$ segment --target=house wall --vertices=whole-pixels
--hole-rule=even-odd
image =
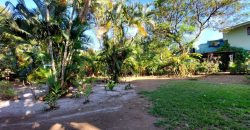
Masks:
[[[247,50],[250,50],[250,35],[247,34],[247,27],[250,27],[250,24],[247,24],[249,25],[242,26],[229,31],[230,32],[227,32],[223,33],[223,38],[224,40],[228,40],[228,42],[231,46],[243,48]]]

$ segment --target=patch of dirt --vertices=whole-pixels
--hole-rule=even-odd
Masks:
[[[81,130],[93,130],[97,129],[108,130],[136,130],[134,129],[143,130],[156,130],[161,128],[156,128],[152,123],[155,122],[155,118],[151,116],[147,113],[147,109],[149,105],[144,99],[137,97],[132,99],[125,102],[117,103],[115,108],[113,104],[109,102],[104,105],[100,103],[100,106],[104,106],[104,109],[92,110],[97,108],[82,108],[82,110],[75,110],[69,111],[65,113],[49,114],[44,113],[44,116],[35,115],[31,117],[22,117],[16,118],[12,117],[4,118],[4,120],[1,120],[1,125],[0,130],[15,130],[20,129],[25,130],[29,129],[44,130],[76,130],[74,129]],[[110,107],[106,107],[107,104]]]
[[[209,82],[214,83],[218,83],[233,84],[249,84],[249,82],[245,76],[246,75],[212,75],[208,76],[205,76],[200,78],[201,81]]]
[[[127,77],[123,79],[124,82],[128,82],[132,84],[137,87],[135,89],[138,91],[152,91],[156,89],[162,85],[168,83],[169,81],[178,80],[185,79],[183,78],[178,78],[163,76],[143,76],[141,77]]]
[[[137,86],[136,89],[138,91],[144,90],[151,91],[156,89],[162,85],[168,83],[169,81],[180,80],[186,80],[191,79],[189,78],[173,78],[163,77],[150,76],[146,77],[130,77],[125,80],[131,83],[136,86]],[[193,80],[193,78],[197,78],[200,81],[208,82],[213,83],[217,83],[234,84],[250,84],[249,80],[246,79],[245,75],[211,75],[207,76],[203,75],[196,75],[198,76],[191,77]]]
[[[141,129],[146,130],[161,129],[154,126],[153,122],[154,123],[156,119],[148,114],[148,107],[150,106],[149,102],[137,95],[134,89],[124,91],[124,85],[116,88],[115,87],[115,91],[104,91],[104,86],[98,86],[94,88],[94,92],[90,98],[90,103],[86,104],[82,104],[83,100],[82,98],[78,99],[60,99],[58,102],[60,108],[56,110],[48,112],[45,112],[41,110],[45,103],[39,102],[35,102],[27,97],[29,101],[19,101],[18,103],[10,102],[0,103],[0,130],[12,130],[23,129],[21,130],[31,129],[46,130],[44,129],[59,130],[76,130],[74,129],[83,130],[93,130],[97,129],[110,130],[132,130],[136,129],[141,130]],[[24,106],[26,102],[28,102],[28,105]],[[27,114],[27,111],[31,113]]]

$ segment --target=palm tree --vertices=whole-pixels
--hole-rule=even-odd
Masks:
[[[118,79],[121,74],[122,66],[124,62],[131,54],[133,47],[135,37],[140,36],[144,37],[147,36],[147,32],[145,28],[138,18],[142,16],[135,12],[136,8],[138,8],[138,5],[127,5],[125,2],[121,1],[122,2],[117,2],[108,7],[104,16],[101,21],[103,22],[102,24],[103,26],[99,28],[102,30],[103,34],[102,38],[103,42],[103,50],[100,54],[102,58],[101,60],[107,65],[107,71],[113,81],[118,82]],[[127,36],[128,32],[127,31],[132,28],[137,28],[138,32],[135,36],[131,37]]]
[[[19,37],[30,43],[30,41],[36,41],[36,45],[42,46],[46,51],[47,54],[49,54],[50,58],[51,69],[56,81],[60,81],[60,85],[65,88],[65,81],[71,73],[66,70],[73,64],[78,64],[71,59],[78,54],[78,49],[81,49],[81,45],[83,42],[81,39],[82,34],[85,30],[88,23],[88,18],[90,11],[91,5],[90,0],[85,0],[81,1],[75,0],[70,1],[62,0],[57,1],[41,0],[33,0],[37,7],[36,9],[29,9],[26,5],[25,0],[19,0],[17,5],[15,6],[10,2],[6,2],[7,7],[11,10],[12,14],[12,18],[8,20],[9,31],[5,31],[12,34],[17,37]]]

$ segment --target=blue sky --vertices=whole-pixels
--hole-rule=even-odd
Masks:
[[[200,36],[196,43],[193,45],[196,47],[200,44],[205,43],[210,40],[215,40],[220,39],[224,36],[221,35],[223,34],[218,31],[216,31],[212,29],[207,29],[203,31]],[[90,40],[94,43],[91,46],[91,47],[98,48],[100,47],[100,45],[97,38],[96,39],[94,30],[90,30],[87,32],[85,33],[88,33],[91,38],[92,36],[92,40]],[[130,0],[133,2],[140,2],[144,4],[147,3],[154,1],[152,0]],[[35,7],[34,3],[30,0],[25,0],[27,5],[27,6],[31,7]],[[0,5],[5,6],[5,3],[7,0],[0,0]],[[14,4],[17,3],[17,0],[8,0],[11,2]]]

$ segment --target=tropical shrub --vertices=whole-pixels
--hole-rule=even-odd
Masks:
[[[242,48],[233,47],[227,42],[229,41],[225,41],[225,44],[217,50],[220,52],[232,52],[234,53],[233,62],[229,67],[231,73],[246,73],[247,71],[246,63],[250,57],[249,52],[246,50]]]
[[[39,68],[35,70],[34,70],[29,74],[27,78],[29,82],[36,83],[46,83],[49,77],[50,75],[51,77],[51,71],[49,69]]]
[[[3,29],[0,29],[1,33],[8,34],[3,36],[0,40],[5,39],[12,42],[15,46],[23,46],[17,52],[21,54],[18,58],[22,60],[22,64],[23,70],[27,70],[23,68],[30,68],[25,72],[30,72],[35,69],[41,65],[49,64],[51,70],[51,74],[55,76],[55,80],[60,82],[60,86],[64,88],[68,87],[71,83],[73,79],[72,77],[75,76],[78,69],[79,63],[80,52],[85,49],[84,46],[87,42],[86,40],[82,40],[86,37],[84,33],[87,30],[91,28],[90,25],[91,23],[95,22],[91,10],[97,7],[97,1],[90,2],[89,0],[85,1],[71,1],[71,2],[63,0],[32,0],[36,8],[29,9],[25,0],[21,0],[14,4],[9,1],[5,4],[9,10],[11,17],[5,20],[4,25],[7,26]],[[41,60],[36,52],[43,52],[44,55],[48,57]],[[35,48],[39,51],[31,51]],[[27,77],[26,73],[24,73],[25,77]],[[29,46],[26,49],[25,46]]]
[[[220,61],[216,59],[212,60],[206,59],[204,59],[197,68],[197,73],[200,74],[198,73],[213,74],[219,72],[220,69],[219,68]]]
[[[122,68],[121,72],[123,76],[127,76],[136,75],[138,74],[138,62],[135,58],[131,56],[132,57],[128,57],[124,62],[122,66]]]
[[[109,81],[108,82],[105,87],[105,90],[109,90],[113,91],[114,87],[118,84],[114,83],[116,82],[111,80]]]
[[[199,65],[199,61],[198,59],[193,57],[192,55],[188,54],[182,54],[180,55],[174,56],[170,58],[169,58],[168,62],[164,68],[168,74],[172,75],[176,75],[182,77],[183,77],[195,74],[198,66]]]
[[[10,83],[6,81],[0,81],[0,99],[3,100],[8,100],[12,99],[17,95],[16,91],[12,88]]]
[[[84,82],[83,82],[81,86],[79,82],[78,84],[77,91],[76,90],[75,97],[78,98],[79,98],[83,96],[84,97],[84,101],[83,103],[85,104],[89,102],[90,101],[89,98],[90,94],[92,93],[93,87],[96,81],[96,78],[92,78],[93,77],[89,78],[86,78]]]
[[[248,64],[246,63],[236,63],[232,62],[234,63],[230,63],[229,67],[230,73],[235,74],[243,73],[247,73],[248,71]]]
[[[92,85],[88,84],[87,83],[85,90],[84,88],[83,92],[84,100],[86,101],[83,102],[84,104],[89,102],[89,100],[90,102],[89,97],[92,92]]]
[[[90,84],[92,85],[98,80],[96,78],[92,77],[88,78],[86,78],[85,81],[86,84]]]
[[[6,77],[4,76],[5,74],[4,70],[5,71],[7,69],[11,70],[11,72],[15,72],[17,71],[17,67],[16,65],[17,61],[16,60],[13,56],[9,56],[5,54],[1,54],[2,51],[0,47],[0,71],[2,75],[2,77]],[[5,53],[7,52],[2,52]]]
[[[250,76],[246,76],[246,78],[250,84]]]
[[[80,66],[81,70],[82,71],[84,76],[91,76],[95,75],[96,76],[98,75],[98,71],[102,70],[101,69],[100,67],[99,69],[98,58],[98,52],[97,52],[92,49],[88,49],[88,50],[82,52],[81,55],[82,65]]]
[[[50,76],[48,79],[47,84],[49,85],[49,89],[50,89],[48,94],[45,97],[45,102],[49,107],[49,109],[54,109],[58,107],[57,105],[57,101],[65,92],[66,91],[62,89],[59,82],[55,80],[55,77],[54,76]]]
[[[132,85],[130,83],[128,84],[124,87],[124,91],[125,90],[133,89]]]
[[[10,69],[7,68],[1,71],[0,69],[0,73],[1,77],[2,78],[6,80],[11,80],[11,76],[15,73]]]
[[[124,1],[118,1],[110,5],[109,8],[106,8],[105,17],[104,17],[102,22],[104,23],[102,41],[103,39],[103,47],[102,51],[99,55],[102,57],[101,60],[106,66],[107,72],[107,74],[111,77],[109,78],[117,83],[119,82],[119,77],[121,76],[122,72],[122,68],[125,61],[128,58],[133,54],[133,48],[135,44],[136,38],[141,39],[147,36],[147,30],[145,26],[143,26],[147,24],[149,25],[150,24],[146,21],[141,20],[143,16],[145,16],[145,10],[142,14],[142,10],[148,7],[145,7],[145,8],[138,4],[128,4]],[[135,36],[130,36],[128,32],[128,28],[137,28],[137,30]]]

